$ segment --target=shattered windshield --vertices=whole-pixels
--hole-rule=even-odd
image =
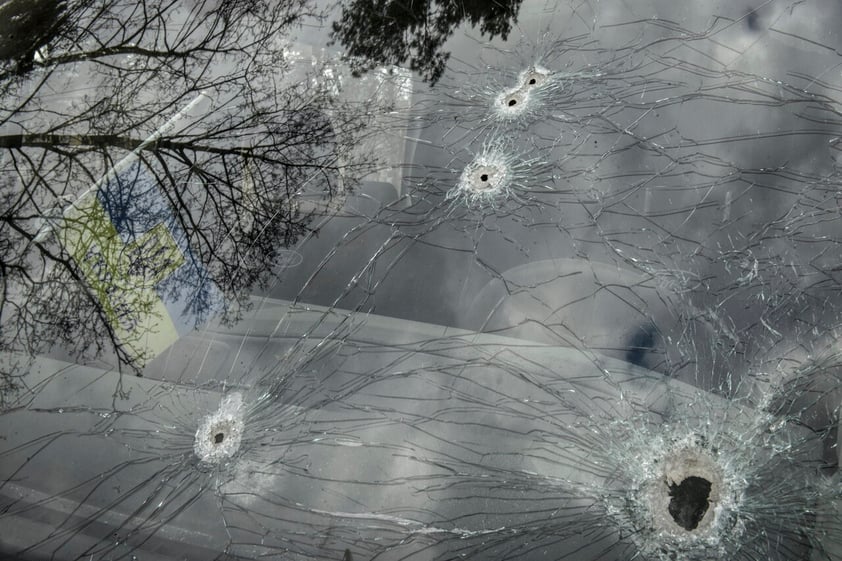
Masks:
[[[418,3],[389,0],[0,0],[0,557],[20,560],[273,559],[288,561],[603,560],[842,560],[842,482],[838,474],[842,305],[842,6],[831,0],[675,3],[664,0],[426,0]]]

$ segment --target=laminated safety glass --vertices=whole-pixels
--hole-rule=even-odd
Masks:
[[[679,2],[664,0],[337,0],[0,0],[0,557],[24,560],[274,559],[287,561],[614,560],[842,561],[842,476],[839,472],[842,377],[842,5],[834,0]]]

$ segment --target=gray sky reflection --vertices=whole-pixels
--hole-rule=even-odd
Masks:
[[[97,559],[265,558],[290,560],[601,559],[833,560],[842,558],[842,487],[839,480],[840,311],[839,117],[842,81],[837,24],[842,8],[829,1],[678,6],[655,0],[644,2],[525,3],[506,41],[461,28],[444,45],[453,55],[433,88],[396,70],[365,75],[364,87],[339,71],[324,82],[366,94],[350,100],[357,107],[396,99],[387,115],[373,115],[361,150],[378,154],[382,168],[329,202],[307,198],[314,228],[278,253],[266,285],[256,289],[241,322],[210,321],[146,364],[141,377],[122,375],[100,365],[3,353],[3,368],[18,374],[19,389],[6,395],[0,433],[0,550],[20,558]],[[687,531],[673,518],[678,484],[692,476],[709,482],[697,527]]]

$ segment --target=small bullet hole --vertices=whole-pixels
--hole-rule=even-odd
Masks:
[[[534,85],[536,82],[536,80],[537,79],[533,78],[529,80],[529,84],[531,85]]]
[[[508,106],[511,106],[509,107],[516,105],[517,101],[514,99],[510,99],[508,102]]]
[[[224,434],[220,432],[214,435],[214,442],[217,444],[222,443],[224,439]]]
[[[485,182],[488,181],[488,175],[486,174],[482,174],[480,177],[481,181]]]

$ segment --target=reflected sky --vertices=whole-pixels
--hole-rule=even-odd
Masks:
[[[200,322],[133,375],[119,371],[108,353],[89,361],[58,346],[36,357],[4,350],[0,365],[17,387],[4,392],[0,432],[0,551],[24,559],[126,559],[443,560],[458,559],[834,560],[842,558],[842,487],[839,479],[840,319],[840,107],[842,80],[835,27],[842,9],[829,1],[708,4],[680,9],[666,2],[526,2],[505,34],[463,24],[441,46],[450,56],[434,84],[380,59],[358,78],[347,70],[348,61],[307,42],[305,31],[285,46],[288,67],[300,88],[343,100],[299,115],[300,123],[330,130],[299,154],[290,146],[278,158],[330,161],[331,174],[278,175],[271,161],[229,167],[248,197],[275,187],[289,198],[266,197],[250,219],[248,243],[273,240],[271,257],[235,313]],[[308,217],[298,235],[285,237],[273,230],[272,202]],[[343,136],[350,122],[365,123],[364,134]],[[17,176],[4,162],[4,183]],[[185,133],[202,135],[202,120]],[[343,162],[360,166],[345,176]]]

